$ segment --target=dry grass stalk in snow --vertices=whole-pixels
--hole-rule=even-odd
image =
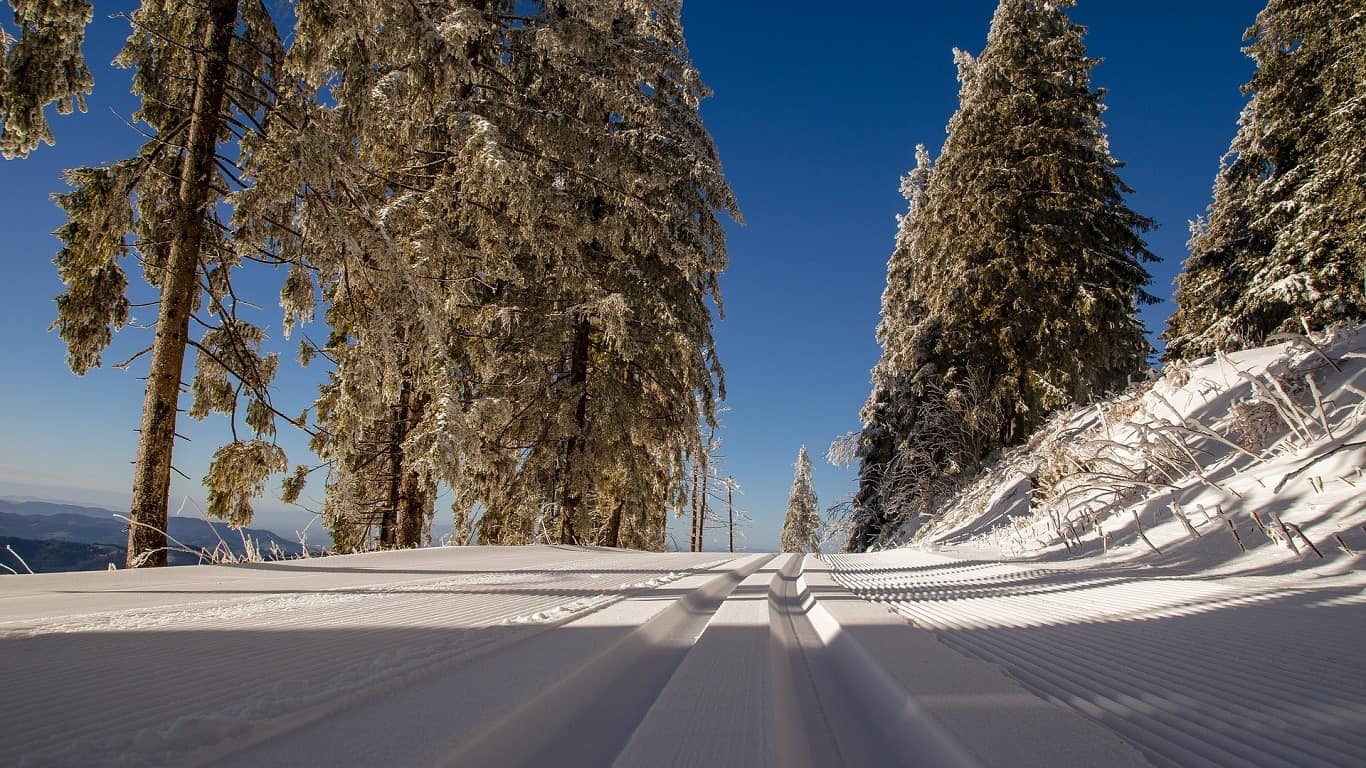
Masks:
[[[1170,366],[1163,376],[1101,403],[1056,414],[1026,445],[1008,452],[947,503],[933,521],[917,530],[902,528],[900,541],[980,541],[1020,554],[1057,547],[1081,551],[1093,546],[1105,552],[1125,539],[1159,552],[1168,548],[1167,539],[1201,540],[1205,525],[1229,530],[1232,537],[1217,537],[1221,546],[1245,552],[1254,545],[1240,534],[1238,519],[1251,520],[1269,541],[1298,555],[1308,551],[1324,555],[1314,538],[1328,539],[1346,522],[1355,527],[1362,512],[1347,510],[1361,472],[1360,449],[1366,446],[1366,329],[1348,326],[1312,338],[1286,333],[1277,345]],[[1323,529],[1310,510],[1329,510],[1322,518],[1338,519],[1338,526]],[[1346,540],[1338,542],[1344,553],[1352,551]]]

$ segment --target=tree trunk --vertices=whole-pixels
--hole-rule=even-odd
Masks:
[[[733,500],[733,487],[729,482],[727,485],[727,498],[728,526],[729,540],[728,551],[734,553],[734,523]]]
[[[417,548],[423,546],[423,539],[426,528],[427,497],[420,474],[408,470],[402,477],[399,492],[398,521],[396,544],[397,548]]]
[[[605,538],[605,544],[610,547],[615,548],[620,547],[620,534],[622,519],[624,513],[625,501],[623,500],[618,502],[609,520]]]
[[[212,193],[210,186],[215,166],[217,140],[223,124],[222,110],[225,93],[228,58],[237,16],[237,0],[208,0],[202,39],[204,52],[198,62],[187,143],[181,161],[175,226],[166,271],[162,278],[158,317],[146,389],[134,473],[126,566],[163,566],[167,564],[166,539],[168,501],[178,405],[190,318],[199,297],[198,271],[204,224]]]
[[[428,494],[418,473],[408,470],[403,473],[399,491],[397,546],[401,548],[416,548],[422,546],[425,531]],[[421,420],[427,401],[427,396],[415,393],[410,385],[404,384],[404,440],[411,434]],[[405,470],[407,465],[406,454],[404,460]]]
[[[405,436],[406,418],[406,410],[405,405],[407,386],[405,381],[399,403],[391,408],[391,426],[386,448],[388,463],[388,485],[382,510],[379,539],[379,548],[390,549],[397,546],[399,513],[401,501],[401,492],[404,469],[403,441]]]
[[[571,352],[569,380],[571,391],[577,390],[579,394],[575,412],[575,432],[565,443],[565,458],[560,476],[561,493],[557,496],[560,508],[561,528],[559,535],[559,544],[577,544],[574,522],[581,510],[583,489],[574,476],[576,461],[583,450],[588,426],[587,412],[588,400],[588,379],[592,326],[586,317],[576,314],[573,324],[573,347]]]
[[[699,510],[697,521],[697,545],[695,551],[700,552],[704,551],[705,541],[705,528],[708,506],[709,476],[709,461],[710,439],[708,445],[708,451],[704,451],[701,460],[701,488]]]
[[[697,552],[697,533],[700,479],[698,459],[695,458],[692,465],[692,479],[690,507],[690,529],[689,552]]]

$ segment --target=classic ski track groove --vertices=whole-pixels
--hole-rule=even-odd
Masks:
[[[773,562],[771,554],[735,560],[729,567],[626,632],[615,642],[571,667],[531,697],[527,697],[482,730],[478,736],[465,740],[439,757],[440,765],[607,765],[618,755],[643,715],[694,648],[718,612],[739,586]],[[563,758],[564,744],[573,742],[576,749],[571,759]],[[527,722],[544,724],[534,735],[528,733]],[[597,622],[605,616],[600,613],[573,624]]]
[[[1214,619],[1219,608],[1253,608],[1313,591],[1274,578],[1232,576],[1212,581],[1163,575],[1160,571],[1081,572],[1001,563],[962,565],[927,554],[908,568],[878,568],[881,556],[831,556],[837,581],[855,593],[882,604],[921,627],[935,631],[942,642],[962,653],[996,663],[1038,694],[1083,713],[1122,734],[1160,764],[1226,766],[1366,766],[1366,673],[1359,662],[1359,634],[1305,626],[1300,637],[1263,636],[1245,624],[1227,624]],[[1175,625],[1143,626],[1141,619],[1179,619]],[[1290,653],[1292,663],[1269,654]]]
[[[513,584],[534,593],[478,603],[478,597],[503,592],[501,583],[479,584],[467,576],[435,576],[386,581],[377,573],[378,584],[319,589],[311,601],[290,605],[290,596],[272,592],[178,604],[174,610],[152,607],[0,622],[0,640],[42,645],[42,658],[24,671],[32,690],[10,691],[23,700],[26,715],[47,726],[7,732],[0,742],[0,764],[27,766],[70,764],[76,754],[83,765],[93,762],[81,748],[92,750],[106,764],[119,765],[119,754],[134,743],[179,740],[164,727],[169,723],[196,725],[195,718],[208,718],[209,728],[193,736],[199,742],[243,735],[213,722],[242,714],[236,703],[257,704],[262,687],[279,691],[284,700],[265,704],[266,713],[288,715],[328,708],[327,695],[347,699],[431,669],[433,665],[454,663],[539,634],[653,586],[635,586],[653,572],[656,578],[689,569],[695,572],[729,559],[716,553],[679,558],[632,552],[605,560],[601,555],[490,572],[504,574],[546,574],[541,583],[554,583],[556,572],[587,571],[598,577],[579,581],[571,588]],[[172,687],[173,694],[135,708],[108,706],[136,687],[163,685],[164,678],[146,668],[154,659],[128,667],[84,649],[75,658],[49,655],[44,640],[53,637],[109,636],[130,644],[141,631],[165,630],[222,632],[228,642],[213,645],[213,666]],[[245,617],[259,622],[279,613],[283,599],[291,628],[313,632],[345,629],[345,648],[364,654],[357,658],[330,658],[322,649],[308,645],[263,648],[260,634],[232,632]],[[442,626],[482,627],[494,633],[488,637],[437,648],[387,648],[381,640],[405,625],[433,639]],[[598,599],[549,620],[509,623],[512,619],[584,601],[590,591]],[[258,663],[266,651],[272,670],[288,670],[288,680],[278,681],[237,673]],[[341,683],[302,695],[287,688],[287,681],[305,684],[339,678]],[[444,586],[456,589],[448,606],[432,604]],[[73,717],[83,716],[78,738],[69,738]],[[170,626],[159,620],[169,613],[185,620]],[[76,700],[44,691],[80,692]],[[13,645],[3,660],[15,664]],[[270,624],[260,624],[259,632],[270,632]],[[227,617],[215,610],[229,608]]]

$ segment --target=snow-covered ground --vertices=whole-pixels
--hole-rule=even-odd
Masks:
[[[1005,454],[931,522],[905,526],[899,548],[863,556],[832,556],[838,583],[887,607],[966,655],[995,664],[1036,693],[1111,727],[1157,764],[1183,766],[1366,766],[1366,610],[1366,476],[1366,327],[1349,329],[1171,367],[1156,381],[1095,407],[1058,415],[1029,445]]]
[[[1366,687],[1359,655],[1366,602],[1358,570],[1210,577],[1130,564],[1016,563],[913,550],[836,557],[628,553],[561,547],[432,549],[268,564],[12,577],[0,581],[0,675],[6,692],[0,764],[22,766],[225,765],[877,766],[911,764],[958,766],[1360,765],[1366,756]]]
[[[1109,731],[1029,692],[994,667],[958,653],[889,612],[840,588],[822,560],[797,556],[629,553],[558,547],[445,548],[267,564],[11,577],[0,582],[0,672],[5,698],[0,764],[17,766],[180,765],[284,766],[465,765],[649,766],[672,765],[890,765],[929,760],[935,765],[1141,765],[1140,756]]]
[[[1366,582],[1361,570],[1281,572],[1218,576],[1176,568],[1117,563],[1109,566],[1087,560],[1064,563],[1013,563],[898,549],[869,556],[834,556],[838,582],[863,596],[883,603],[954,650],[999,666],[1033,692],[1103,723],[1143,751],[1154,764],[1176,766],[1366,766]]]
[[[1059,416],[1028,448],[1008,454],[929,525],[906,527],[907,546],[866,555],[816,556],[634,553],[569,547],[441,548],[273,563],[0,578],[1,766],[415,766],[419,765],[690,766],[1366,766],[1366,571],[1361,468],[1366,459],[1366,335],[1355,331],[1173,368],[1160,381],[1102,406]]]

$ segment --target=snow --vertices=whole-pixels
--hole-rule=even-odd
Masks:
[[[1007,454],[951,502],[935,522],[903,533],[918,543],[975,544],[1005,556],[1077,557],[1115,542],[1117,558],[1155,555],[1137,534],[1136,512],[1144,533],[1156,548],[1198,569],[1224,562],[1234,570],[1283,560],[1276,551],[1304,550],[1303,537],[1294,534],[1295,548],[1287,546],[1277,520],[1301,528],[1330,561],[1341,548],[1333,535],[1360,536],[1366,505],[1361,501],[1362,467],[1366,460],[1366,328],[1350,328],[1316,340],[1301,339],[1174,367],[1154,383],[1101,404],[1058,415],[1030,445]],[[1024,478],[1038,479],[1028,504],[1019,504],[1016,485]],[[1232,557],[1240,552],[1225,520],[1232,521],[1250,557]],[[1263,431],[1260,441],[1240,433],[1253,426]],[[1094,535],[1098,522],[1106,541]],[[1194,533],[1180,521],[1184,514]]]
[[[1031,691],[1110,727],[1160,765],[1366,765],[1366,672],[1359,654],[1366,628],[1366,578],[1359,569],[1339,574],[1315,571],[1241,576],[1182,575],[1183,569],[1115,563],[1106,567],[1089,558],[1064,564],[1008,563],[903,549],[864,556],[835,558],[837,581],[855,592],[883,603],[961,654],[998,665]]]
[[[882,765],[937,754],[943,765],[990,765],[1024,742],[1045,762],[1076,751],[1113,755],[1115,765],[1140,763],[1119,739],[1095,724],[1026,692],[1000,672],[955,652],[907,626],[904,620],[841,589],[817,556],[661,554],[544,546],[521,548],[442,548],[263,564],[12,577],[0,582],[0,672],[7,685],[6,728],[0,734],[0,763],[27,767],[63,765],[452,765]],[[972,673],[973,692],[919,702],[914,660],[888,639],[902,636],[935,646],[941,685],[953,669]],[[978,714],[1036,712],[1040,726],[1028,740],[1009,728],[996,737],[963,727],[963,696]],[[1042,733],[1069,735],[1065,743],[1039,744]]]
[[[1008,454],[901,548],[864,555],[756,555],[649,553],[562,546],[438,548],[271,563],[0,578],[0,675],[7,695],[0,764],[20,766],[220,765],[888,766],[1366,766],[1366,583],[1361,481],[1366,334],[1349,332],[1172,368],[1160,381],[1095,408],[1061,416],[1025,449]],[[1280,409],[1257,426],[1234,412],[1256,395]],[[1100,459],[1126,485],[1107,495],[1096,487]],[[1185,450],[1152,440],[1154,434],[1181,435]]]
[[[1366,327],[1350,329],[1172,367],[1156,382],[1101,405],[1058,416],[1026,447],[1007,453],[949,504],[938,521],[903,531],[903,547],[866,555],[830,557],[836,583],[890,610],[964,655],[996,665],[1033,693],[1109,727],[1159,765],[1366,765],[1366,670],[1359,653],[1366,636],[1366,526],[1362,470],[1366,457]],[[1241,408],[1262,404],[1260,424],[1239,417]]]
[[[574,548],[433,549],[280,563],[15,577],[1,586],[0,666],[13,712],[0,739],[0,764],[32,766],[186,764],[209,761],[276,732],[355,705],[390,688],[426,678],[440,668],[525,639],[634,593],[656,589],[650,582],[680,571],[703,569],[727,558],[716,555],[609,554]]]

